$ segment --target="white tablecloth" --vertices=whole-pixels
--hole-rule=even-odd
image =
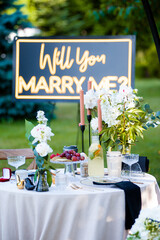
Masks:
[[[103,186],[101,191],[96,190],[92,191],[88,191],[83,189],[77,190],[73,190],[70,188],[62,192],[57,191],[55,187],[51,187],[49,192],[40,193],[35,191],[20,190],[12,183],[7,182],[5,183],[0,183],[0,239],[3,240],[120,240],[125,239],[125,235],[126,233],[124,229],[125,219],[125,203],[123,190],[113,187]],[[155,178],[150,175],[146,174],[146,177],[137,179],[142,182],[143,180],[145,184],[140,184],[142,196],[142,208],[149,208],[157,206],[160,202],[160,192]]]

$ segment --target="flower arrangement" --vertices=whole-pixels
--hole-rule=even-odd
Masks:
[[[26,132],[26,136],[28,139],[33,150],[35,156],[36,162],[38,169],[35,175],[36,178],[37,176],[38,171],[44,172],[45,170],[47,173],[47,181],[50,187],[52,181],[51,175],[49,169],[45,168],[44,166],[48,159],[48,154],[52,152],[53,151],[51,147],[48,145],[48,141],[50,141],[52,136],[54,136],[54,135],[51,130],[51,128],[47,126],[47,121],[49,120],[45,117],[45,113],[42,111],[38,111],[37,113],[37,117],[38,125],[35,126],[30,122],[26,120],[25,119]]]
[[[99,90],[96,92],[92,90],[92,89],[88,91],[84,97],[84,102],[86,109],[91,109],[94,116],[97,112],[97,102],[99,98],[101,101],[102,123],[102,131],[100,132],[101,138],[105,144],[107,148],[114,148],[118,145],[118,149],[124,154],[128,152],[129,153],[133,144],[137,141],[137,136],[143,138],[143,131],[150,127],[157,127],[160,123],[160,111],[156,112],[153,112],[148,104],[142,104],[144,98],[137,96],[138,90],[130,87],[125,86],[121,85],[118,91],[111,91],[104,89]],[[95,132],[98,128],[98,119],[95,115],[91,121],[91,127]]]
[[[131,233],[127,236],[127,240],[139,240],[137,239],[146,240],[160,240],[160,206],[159,206],[152,209],[145,209],[141,211],[139,216],[136,220],[135,224],[132,227],[130,231]]]

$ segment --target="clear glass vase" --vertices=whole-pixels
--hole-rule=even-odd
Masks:
[[[36,187],[36,191],[41,192],[45,191],[49,191],[49,186],[47,182],[46,175],[45,171],[41,170],[38,172],[38,182]]]

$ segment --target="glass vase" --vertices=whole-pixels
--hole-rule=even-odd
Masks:
[[[38,172],[38,182],[36,187],[36,191],[39,192],[49,191],[49,186],[47,182],[46,175],[45,171],[42,171],[42,170]]]

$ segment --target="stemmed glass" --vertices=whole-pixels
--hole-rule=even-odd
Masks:
[[[139,154],[124,154],[126,155],[122,155],[122,162],[123,162],[128,165],[129,165],[129,176],[130,178],[132,174],[131,167],[131,166],[139,161]]]
[[[7,156],[8,164],[16,168],[17,171],[18,167],[24,164],[25,164],[25,156],[9,156],[8,158]]]

